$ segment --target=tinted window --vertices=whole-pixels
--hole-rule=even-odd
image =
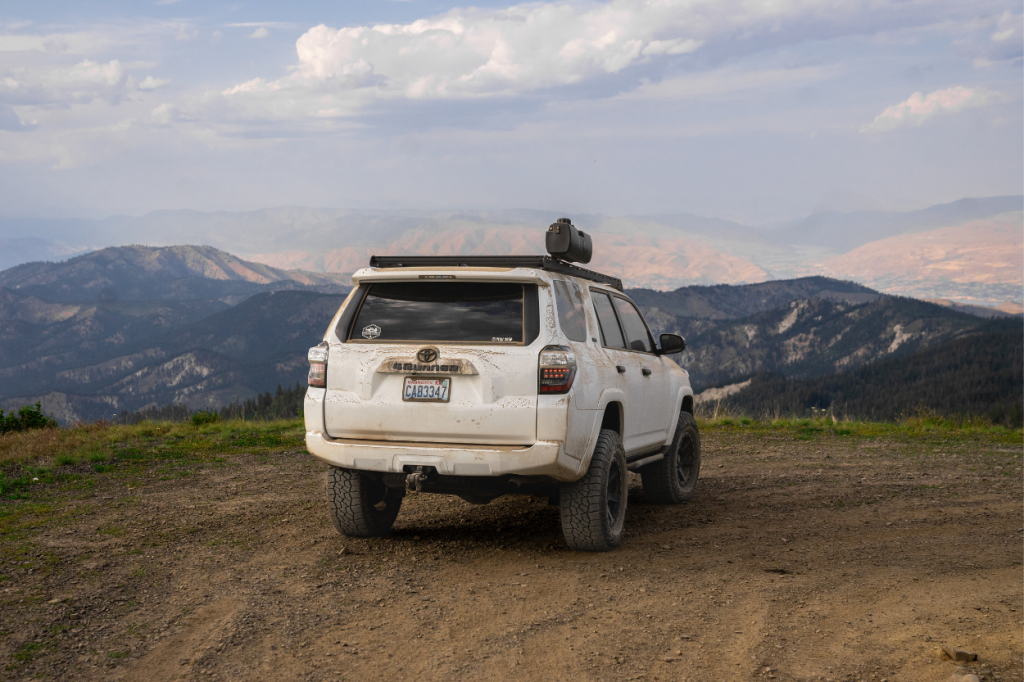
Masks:
[[[623,337],[614,311],[607,295],[592,290],[592,295],[602,335],[603,346],[614,348],[625,348]]]
[[[350,340],[384,342],[399,341],[444,342],[489,342],[522,343],[524,333],[524,286],[520,284],[485,282],[397,282],[371,284],[351,329]]]
[[[574,283],[558,280],[553,283],[560,328],[568,339],[582,342],[587,340],[587,328],[581,290]]]
[[[614,296],[615,307],[627,338],[628,347],[633,350],[651,352],[653,348],[649,333],[641,315],[631,302]]]

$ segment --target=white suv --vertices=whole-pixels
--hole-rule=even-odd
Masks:
[[[687,373],[665,355],[682,351],[686,344],[678,335],[662,334],[658,348],[643,317],[617,280],[547,256],[372,257],[370,266],[353,274],[354,289],[338,311],[321,344],[310,350],[310,378],[304,406],[307,451],[330,465],[327,493],[331,518],[339,531],[350,536],[380,536],[389,533],[407,492],[454,494],[479,505],[506,494],[543,495],[560,505],[563,535],[574,550],[612,550],[621,540],[628,494],[628,470],[640,472],[646,499],[675,504],[691,498],[700,471],[700,437],[692,414],[693,396]]]

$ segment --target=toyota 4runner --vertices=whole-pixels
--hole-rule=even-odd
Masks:
[[[330,465],[327,492],[330,517],[340,532],[352,536],[384,536],[391,530],[405,495],[412,493],[450,493],[478,505],[507,494],[543,495],[560,507],[562,531],[570,548],[604,552],[621,542],[628,496],[628,471],[640,472],[645,499],[661,503],[680,503],[692,497],[701,464],[700,436],[692,414],[693,396],[687,372],[666,356],[686,348],[680,335],[662,334],[657,345],[638,307],[623,293],[621,281],[568,263],[590,260],[590,238],[562,218],[547,233],[549,256],[435,256],[375,257],[352,277],[354,288],[333,319],[321,344],[309,350],[309,386],[304,403],[307,451]]]

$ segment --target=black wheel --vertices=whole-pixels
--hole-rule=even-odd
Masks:
[[[332,467],[328,470],[327,487],[328,510],[335,527],[342,534],[355,537],[375,537],[389,534],[401,507],[402,494],[388,487],[378,477],[354,470]]]
[[[622,538],[628,493],[628,478],[624,451],[618,434],[610,430],[601,430],[588,472],[578,481],[562,485],[560,492],[560,511],[563,534],[571,549],[583,551],[608,551],[618,546]]]
[[[672,445],[663,459],[640,468],[645,499],[652,502],[666,504],[677,504],[691,499],[694,493],[700,470],[701,458],[700,437],[696,422],[692,414],[683,411],[680,415]]]

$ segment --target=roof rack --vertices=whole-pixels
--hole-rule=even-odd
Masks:
[[[423,267],[489,267],[534,268],[590,280],[611,286],[620,291],[624,289],[620,279],[576,266],[548,256],[529,255],[489,256],[456,256],[370,256],[370,267],[380,268]]]

